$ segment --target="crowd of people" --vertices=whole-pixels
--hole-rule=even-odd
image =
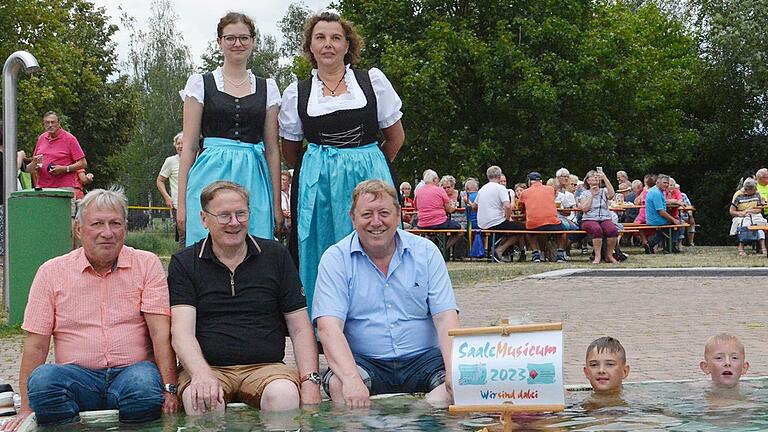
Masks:
[[[74,214],[74,231],[82,246],[41,266],[32,284],[22,327],[26,332],[19,377],[22,406],[19,417],[1,427],[12,431],[34,410],[39,425],[76,423],[83,410],[118,409],[121,423],[144,422],[183,408],[189,416],[224,410],[226,402],[241,401],[265,411],[280,411],[320,403],[322,387],[331,399],[351,407],[367,407],[372,394],[423,391],[435,405],[446,405],[452,399],[450,330],[460,327],[458,309],[443,255],[431,241],[400,228],[405,223],[425,230],[450,230],[449,248],[460,242],[467,227],[503,231],[541,231],[556,236],[555,261],[564,262],[575,230],[587,231],[594,247],[594,263],[620,260],[619,238],[623,223],[643,222],[651,226],[694,224],[692,211],[672,208],[690,204],[670,177],[662,174],[631,182],[624,172],[617,173],[617,189],[599,166],[580,180],[563,167],[548,181],[537,171],[510,189],[499,166],[488,167],[484,186],[475,178],[466,179],[458,192],[456,179],[427,169],[415,187],[403,182],[398,195],[390,167],[404,141],[400,98],[380,69],[355,69],[362,42],[351,23],[328,11],[308,19],[302,48],[313,67],[311,77],[291,84],[281,96],[273,79],[257,77],[245,67],[257,35],[253,21],[243,14],[229,13],[218,22],[217,41],[225,62],[212,72],[191,75],[181,93],[184,107],[183,131],[172,139],[177,154],[166,159],[156,181],[166,205],[174,209],[181,250],[171,257],[167,277],[157,256],[126,246],[128,202],[120,189],[95,189],[82,196]],[[61,129],[56,112],[44,115],[45,128],[28,168],[39,173],[38,185],[78,188],[78,173],[88,165],[76,137]],[[509,261],[513,249],[539,263],[546,259],[539,237],[502,236],[490,251],[495,261]],[[754,222],[763,201],[754,198],[756,186],[749,178],[734,199],[733,217]],[[591,365],[590,355],[624,353],[608,340],[588,349],[587,367]],[[660,234],[639,239],[650,255],[665,238]],[[297,367],[284,365],[286,335],[291,338]],[[638,213],[614,211],[614,203],[633,202]],[[318,346],[322,347],[330,368],[319,373]],[[287,248],[273,238],[287,229],[291,232]],[[693,230],[681,230],[677,235],[693,244]],[[290,170],[281,170],[279,141]],[[53,339],[55,363],[45,363]]]
[[[506,177],[498,166],[491,166],[486,170],[487,183],[478,189],[479,184],[476,178],[465,179],[463,191],[457,193],[455,177],[448,175],[440,179],[434,170],[426,169],[421,180],[416,186],[413,200],[410,182],[401,182],[400,191],[404,201],[402,219],[405,226],[426,230],[449,230],[448,248],[460,241],[468,229],[486,231],[550,231],[556,245],[553,261],[566,262],[572,244],[584,245],[583,252],[587,253],[585,242],[590,241],[593,247],[593,263],[622,261],[628,257],[620,249],[619,241],[626,224],[656,226],[681,225],[674,230],[672,252],[679,253],[684,242],[693,247],[696,226],[691,201],[675,181],[665,174],[646,174],[644,181],[636,180],[630,182],[624,171],[617,171],[617,189],[601,167],[588,171],[582,180],[565,168],[558,169],[554,176],[545,181],[541,173],[535,171],[528,174],[526,183],[516,183],[513,189],[508,189]],[[522,234],[502,235],[489,252],[495,262],[508,262],[513,260],[513,249],[520,262],[526,260],[528,250],[534,263],[547,260],[542,252],[545,235]],[[629,240],[643,247],[646,254],[655,254],[659,247],[668,241],[666,230],[658,229],[653,236],[647,236],[644,230],[638,230]],[[584,231],[587,235],[572,233],[568,231]]]

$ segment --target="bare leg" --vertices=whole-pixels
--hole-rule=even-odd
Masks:
[[[345,403],[342,390],[342,383],[338,377],[334,375],[332,375],[329,382],[329,390],[331,398],[335,403],[341,404]]]
[[[446,407],[451,404],[452,400],[452,396],[446,389],[445,384],[441,384],[441,385],[435,388],[424,397],[431,405],[438,407]]]
[[[261,410],[266,411],[283,411],[299,408],[299,394],[298,389],[295,383],[287,379],[277,379],[267,384],[264,390],[260,402]]]
[[[593,261],[593,264],[600,264],[600,263],[602,259],[601,255],[602,249],[602,245],[603,241],[601,237],[596,237],[592,239],[592,240],[595,257]]]
[[[513,246],[517,239],[513,236],[509,236],[511,237],[506,237],[502,243],[496,248],[496,252],[499,257],[501,257],[506,251],[509,247]]]

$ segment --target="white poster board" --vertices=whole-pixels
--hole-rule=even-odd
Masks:
[[[470,332],[474,329],[460,329],[454,331],[452,359],[452,378],[454,406],[512,405],[521,408],[529,405],[535,410],[534,406],[564,406],[563,357],[563,340],[561,324],[549,324],[479,328],[483,334],[457,334]]]

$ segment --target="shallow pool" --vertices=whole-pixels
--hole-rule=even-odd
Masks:
[[[623,404],[605,407],[598,406],[587,391],[570,391],[566,397],[566,411],[554,414],[516,416],[517,430],[534,431],[626,431],[649,430],[690,431],[768,431],[768,379],[744,381],[736,392],[714,393],[706,382],[682,383],[652,383],[627,385],[622,396]],[[375,430],[404,432],[413,431],[479,430],[486,426],[491,430],[501,430],[497,420],[481,414],[470,416],[449,415],[446,410],[435,410],[420,398],[408,396],[394,396],[373,401],[369,410],[346,410],[326,402],[314,410],[304,410],[290,413],[270,414],[243,407],[229,408],[226,415],[192,418],[181,415],[167,417],[140,427],[130,427],[119,424],[115,415],[100,415],[85,420],[79,431],[114,431],[118,430],[175,432],[291,430],[312,431],[356,431]],[[72,431],[72,427],[47,429]]]

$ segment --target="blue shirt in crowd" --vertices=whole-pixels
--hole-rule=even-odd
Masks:
[[[318,317],[333,316],[344,321],[344,334],[353,353],[379,359],[393,359],[413,356],[438,346],[438,340],[432,316],[448,310],[458,310],[445,263],[437,247],[431,241],[398,229],[396,236],[396,248],[386,275],[379,270],[363,250],[356,232],[352,233],[331,247],[324,253],[320,262],[312,309],[312,321],[316,325]]]
[[[668,223],[670,222],[658,213],[662,210],[667,211],[666,199],[663,192],[656,186],[653,186],[648,192],[646,196],[645,211],[646,209],[646,221],[648,225],[653,225],[657,226],[670,224]]]

